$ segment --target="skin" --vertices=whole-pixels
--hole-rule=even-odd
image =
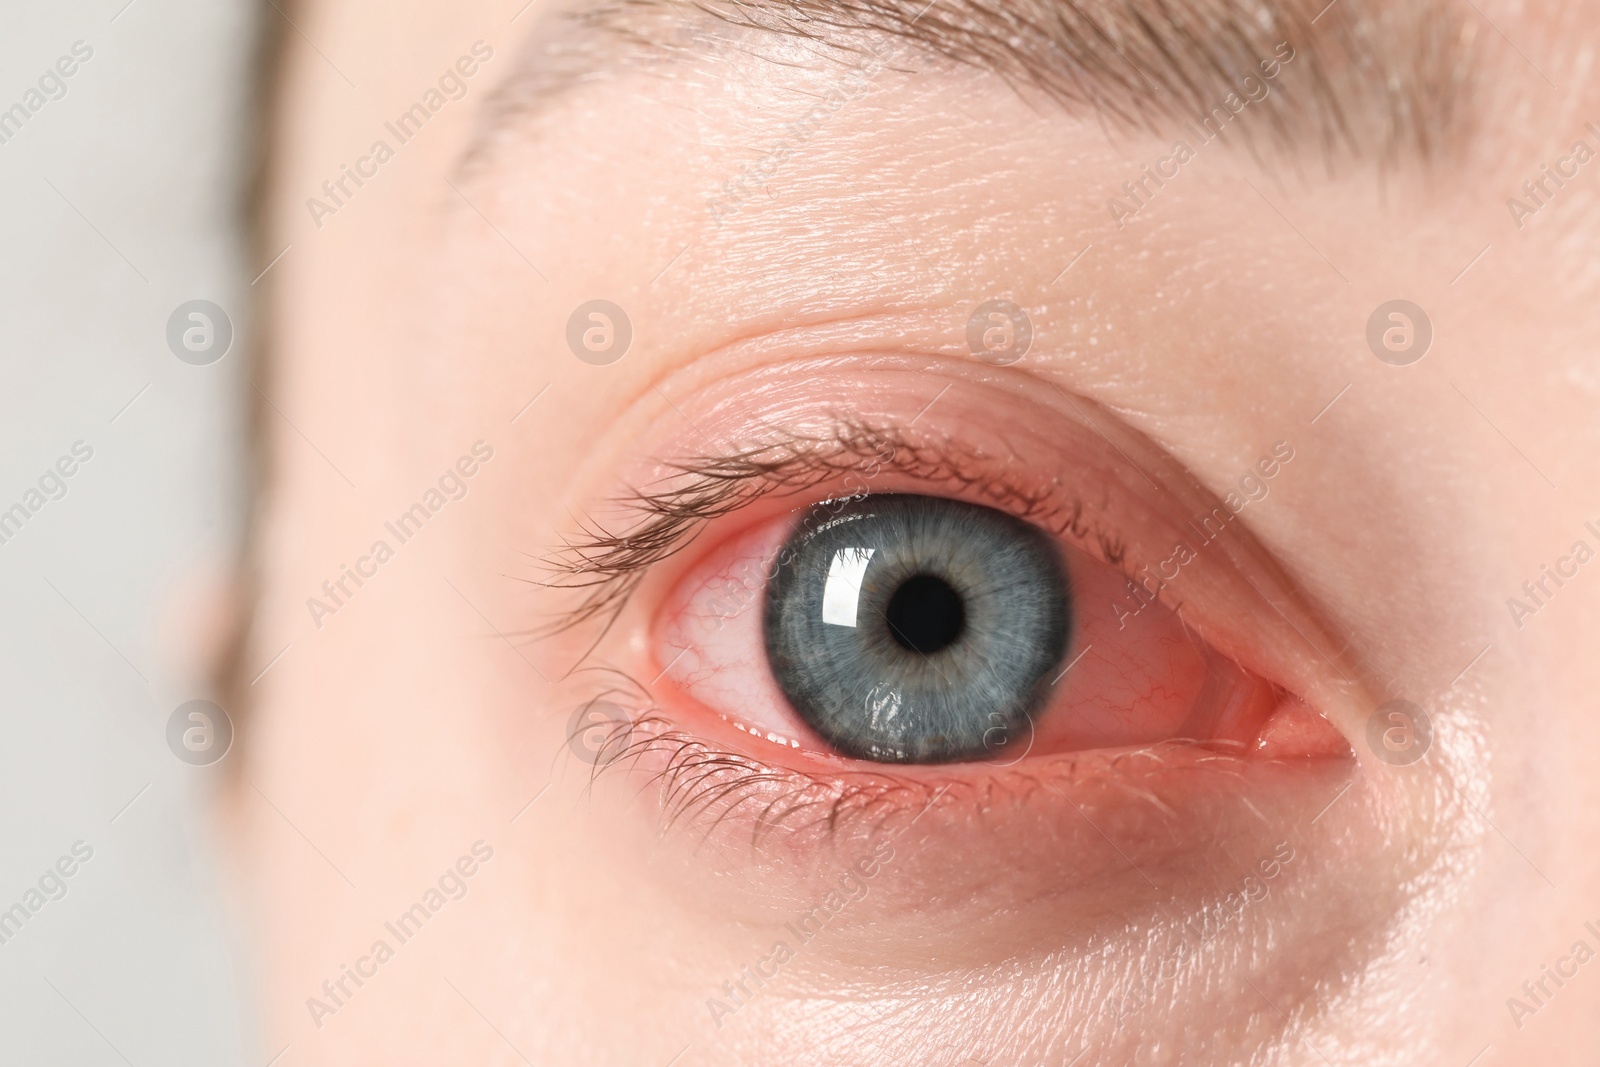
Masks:
[[[1600,966],[1570,962],[1575,941],[1599,950],[1596,775],[1600,563],[1586,564],[1535,612],[1518,620],[1506,604],[1597,525],[1595,162],[1519,230],[1504,202],[1600,118],[1579,58],[1600,34],[1595,18],[1541,5],[1486,13],[1566,91],[1554,89],[1484,26],[1471,137],[1450,158],[1341,161],[1208,146],[1121,229],[1105,205],[1172,137],[1120,132],[1017,93],[994,75],[907,60],[881,73],[784,164],[764,193],[712,223],[704,201],[840,75],[839,67],[769,53],[616,72],[550,101],[463,162],[540,11],[486,3],[388,5],[322,0],[300,10],[279,71],[263,246],[294,246],[267,278],[266,469],[255,550],[258,590],[240,670],[236,782],[226,814],[259,967],[264,1047],[298,1063],[1579,1064],[1597,1039]],[[1348,743],[1349,757],[1269,761],[1188,775],[1111,778],[1060,753],[1014,768],[902,768],[900,801],[839,828],[752,841],[748,823],[665,819],[650,757],[592,779],[568,732],[601,664],[648,684],[661,668],[658,614],[714,536],[652,572],[612,628],[530,635],[573,596],[538,585],[541,558],[668,458],[740,438],[758,410],[802,421],[833,404],[860,404],[887,419],[951,438],[1020,426],[1043,441],[1023,464],[1089,467],[1088,454],[1046,455],[1070,397],[1148,453],[1163,491],[1183,471],[1220,498],[1280,439],[1296,456],[1240,517],[1250,552],[1207,558],[1183,608],[1225,654],[1296,695]],[[304,201],[478,39],[495,51],[455,100],[319,228]],[[494,456],[335,612],[313,620],[306,603],[479,440]],[[867,889],[736,1013],[708,1008],[805,913],[886,840]],[[1000,370],[974,360],[964,336],[971,309],[998,295],[1027,308],[1036,340],[1024,360]],[[572,308],[599,295],[626,308],[635,338],[620,362],[594,367],[569,353],[563,335]],[[1382,363],[1364,340],[1372,309],[1401,296],[1427,309],[1435,340],[1419,363]],[[1397,696],[1426,710],[1433,740],[1420,762],[1393,766],[1367,740],[1373,710]],[[494,852],[406,944],[384,929],[481,840]],[[662,690],[681,727],[711,744],[772,758],[717,717]],[[395,954],[321,1017],[306,1002],[382,938]],[[1222,930],[1202,945],[1182,932],[1186,918],[1223,905]],[[1522,988],[1564,957],[1576,974],[1534,1001]],[[1240,582],[1258,558],[1268,600]],[[1108,454],[1129,494],[1149,490]],[[1280,841],[1295,856],[1264,876]]]

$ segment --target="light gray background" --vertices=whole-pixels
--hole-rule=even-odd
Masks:
[[[0,1064],[264,1065],[276,1052],[251,1045],[247,959],[235,944],[212,863],[213,833],[205,811],[219,773],[179,763],[163,741],[166,718],[179,703],[206,693],[197,666],[171,654],[172,636],[186,619],[164,606],[192,575],[227,561],[239,538],[244,488],[240,464],[251,280],[265,264],[250,262],[238,229],[253,127],[258,11],[240,0],[12,0],[0,40],[0,109],[11,106],[79,39],[94,48],[62,99],[47,103],[0,152],[0,314],[5,345],[0,406],[0,510],[11,506],[80,438],[95,450],[62,499],[47,504],[0,551],[0,811],[0,910],[14,904],[80,838],[95,850],[62,899],[45,905],[0,951]],[[176,305],[199,296],[222,304],[235,322],[234,348],[211,367],[187,366],[166,349],[165,322]]]

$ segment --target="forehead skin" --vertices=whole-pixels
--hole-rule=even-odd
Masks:
[[[277,100],[262,260],[291,247],[267,278],[271,358],[256,384],[273,401],[262,425],[269,463],[256,548],[261,587],[243,678],[291,648],[247,693],[252,708],[236,816],[259,907],[267,1026],[308,1062],[668,1062],[685,1043],[673,1014],[718,979],[702,924],[644,881],[612,881],[570,781],[530,808],[565,728],[559,664],[499,636],[526,624],[531,602],[515,566],[571,528],[565,505],[612,459],[619,418],[669,413],[709,383],[804,355],[900,352],[959,355],[972,307],[999,296],[1027,307],[1037,336],[1027,373],[1112,409],[1221,492],[1280,436],[1299,454],[1254,528],[1388,692],[1426,700],[1439,734],[1430,759],[1390,781],[1395,833],[1425,859],[1381,950],[1347,959],[1317,1002],[1288,1006],[1291,1024],[1240,989],[1215,1006],[1217,1027],[1255,1034],[1260,1062],[1435,1063],[1568,1062],[1597,1039],[1587,974],[1518,1029],[1504,1001],[1583,932],[1600,880],[1586,841],[1600,831],[1593,763],[1600,583],[1587,574],[1519,628],[1504,604],[1600,517],[1595,220],[1600,161],[1587,165],[1518,226],[1506,204],[1600,121],[1590,64],[1599,27],[1573,5],[1453,11],[1452,43],[1474,26],[1472,115],[1450,122],[1451,150],[1427,154],[1379,137],[1329,160],[1323,140],[1207,145],[1120,227],[1107,204],[1187,135],[1168,118],[1126,126],[985,69],[902,49],[803,139],[792,128],[852,70],[801,41],[730,35],[738,47],[653,58],[589,39],[558,92],[520,77],[539,5],[320,2],[292,11]],[[866,985],[834,1002],[774,1003],[763,1027],[701,1062],[805,1063],[819,1036],[858,1028],[895,1059],[873,1021],[892,1016],[924,1050],[949,1020],[976,1029],[1022,1004],[1046,1014],[1072,971],[899,1006]],[[477,837],[495,844],[495,865],[446,936],[416,943],[328,1029],[308,1031],[304,1001],[366,935]],[[497,450],[465,502],[325,628],[309,629],[303,601],[476,439]],[[495,58],[336,213],[313,225],[306,203],[481,38]],[[627,308],[637,339],[621,363],[596,369],[569,358],[562,335],[571,308],[600,295]],[[1396,297],[1421,304],[1434,324],[1433,350],[1410,368],[1379,363],[1364,341],[1371,310]],[[1283,101],[1312,91],[1295,60],[1279,76]],[[1361,40],[1361,8],[1338,0],[1341,39]],[[787,143],[757,183],[728,184]],[[1353,739],[1365,728],[1353,710],[1337,723]],[[1377,115],[1358,129],[1399,128]]]

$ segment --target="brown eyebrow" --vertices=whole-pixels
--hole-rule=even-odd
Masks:
[[[882,55],[881,41],[893,42],[896,69],[922,59],[983,70],[1117,129],[1161,134],[1188,124],[1228,129],[1226,139],[1252,148],[1267,141],[1290,150],[1313,144],[1331,165],[1338,157],[1434,160],[1464,143],[1473,110],[1474,35],[1459,6],[1438,0],[1399,5],[1378,0],[1016,0],[604,0],[599,4],[559,10],[546,16],[515,74],[490,103],[480,147],[521,115],[572,84],[605,76],[607,70],[704,59],[729,48],[751,48],[748,37],[775,34],[812,43],[818,55],[859,64],[861,54]],[[1250,123],[1229,124],[1244,99],[1264,87]]]

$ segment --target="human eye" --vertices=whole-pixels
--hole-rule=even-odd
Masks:
[[[840,372],[826,365],[791,365],[672,406],[673,430],[651,444],[629,491],[583,505],[588,518],[554,562],[553,584],[575,597],[557,627],[578,657],[575,721],[603,774],[637,772],[674,821],[745,843],[784,839],[788,852],[841,834],[866,840],[934,804],[929,823],[956,840],[969,833],[974,798],[1011,797],[1015,824],[988,843],[1018,866],[1028,845],[1013,830],[1094,810],[1166,824],[1132,848],[1165,864],[1213,839],[1218,808],[1321,802],[1351,766],[1349,745],[1327,717],[1357,690],[1311,613],[1231,505],[1109,411],[1016,374],[938,364]]]
[[[1118,535],[1094,528],[1079,500],[1065,522],[1038,499],[1028,507],[1038,521],[961,496],[872,490],[866,478],[853,471],[857,492],[798,505],[710,547],[668,596],[656,625],[656,654],[676,692],[752,737],[813,755],[888,763],[1019,762],[1027,757],[1170,742],[1260,758],[1335,755],[1345,751],[1338,734],[1293,694],[1214,651],[1167,601],[1211,539],[1201,525],[1157,554],[1157,564],[1131,566]],[[948,481],[929,476],[930,488],[960,494]],[[1225,511],[1213,509],[1210,519],[1219,537]]]

